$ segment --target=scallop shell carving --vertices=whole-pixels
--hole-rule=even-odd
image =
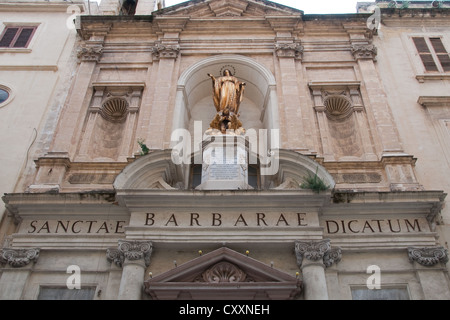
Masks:
[[[126,119],[128,112],[128,103],[125,99],[121,98],[115,98],[107,100],[103,104],[100,113],[103,118],[109,121],[114,122],[122,122]]]
[[[326,109],[326,113],[329,119],[334,120],[344,119],[351,115],[353,111],[352,104],[346,96],[340,96],[334,95],[326,98],[324,102]]]

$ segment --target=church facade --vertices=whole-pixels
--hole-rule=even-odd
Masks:
[[[305,15],[302,11],[264,0],[193,0],[166,8],[162,2],[102,0],[99,15],[80,15],[75,22],[78,36],[76,73],[64,90],[69,93],[60,110],[51,143],[35,150],[36,159],[16,191],[2,196],[9,216],[2,223],[12,225],[1,250],[0,297],[4,299],[221,300],[450,299],[447,244],[450,213],[446,203],[449,139],[449,104],[444,92],[448,89],[450,38],[447,8],[381,8],[369,13],[337,15]]]

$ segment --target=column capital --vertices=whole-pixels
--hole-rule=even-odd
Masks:
[[[36,262],[39,257],[40,249],[41,248],[23,249],[4,248],[0,250],[0,263],[8,264],[13,267],[16,268],[24,267],[32,262]]]
[[[372,44],[354,44],[351,46],[351,50],[353,57],[354,55],[355,60],[366,59],[371,60],[375,60],[377,55],[378,51],[376,46]]]
[[[142,260],[145,262],[145,266],[148,267],[150,264],[150,259],[152,252],[152,242],[148,241],[137,241],[119,240],[118,244],[118,248],[108,248],[106,254],[108,262],[114,262],[118,267],[123,267],[124,263],[128,261],[133,261]]]
[[[331,248],[330,239],[323,239],[325,240],[304,242],[300,241],[295,242],[295,251],[297,259],[297,263],[300,268],[303,263],[304,259],[314,262],[322,263],[326,267],[330,267],[333,263],[337,263],[341,260],[342,256],[342,252],[341,248]]]
[[[445,264],[449,261],[448,254],[448,250],[443,247],[436,247],[420,248],[408,247],[408,255],[410,262],[416,262],[421,265],[430,267],[435,265],[441,262]]]

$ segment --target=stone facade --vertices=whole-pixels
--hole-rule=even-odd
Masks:
[[[214,0],[190,1],[167,8],[153,1],[139,0],[134,8],[118,0],[103,0],[100,9],[103,15],[82,15],[77,18],[76,71],[66,88],[67,93],[49,145],[36,152],[35,167],[27,167],[20,188],[2,197],[9,211],[8,232],[0,257],[2,265],[0,284],[3,299],[41,299],[58,296],[97,299],[290,299],[311,300],[375,298],[400,299],[450,299],[447,264],[448,210],[445,206],[448,183],[443,172],[448,172],[448,99],[445,95],[447,73],[425,73],[410,37],[421,36],[441,37],[449,49],[447,9],[383,9],[379,11],[380,29],[367,25],[374,14],[306,15],[301,11],[266,0]],[[212,170],[201,156],[207,145],[204,135],[215,114],[209,73],[218,76],[227,68],[246,85],[239,116],[248,142],[238,143],[250,155],[242,168],[251,188],[208,186],[207,190],[196,189],[203,171]],[[47,141],[45,135],[38,136],[42,144]]]
[[[94,1],[89,9],[87,1],[82,0],[66,3],[62,1],[26,0],[1,0],[0,5],[0,36],[12,35],[12,31],[17,33],[8,41],[4,41],[0,47],[0,88],[8,93],[8,98],[0,103],[1,116],[0,160],[2,167],[2,178],[0,182],[0,194],[23,191],[23,173],[29,174],[35,170],[32,165],[34,154],[39,154],[48,147],[57,123],[57,118],[67,94],[66,87],[70,82],[76,66],[73,56],[74,47],[78,40],[73,20],[76,14],[96,13],[98,9]],[[18,42],[20,30],[32,32],[28,40],[22,43]],[[0,218],[4,217],[5,207],[3,201],[0,205]]]

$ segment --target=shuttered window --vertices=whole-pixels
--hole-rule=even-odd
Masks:
[[[429,72],[450,72],[450,57],[440,37],[414,37],[412,38],[418,52],[426,71]]]
[[[0,39],[0,48],[27,48],[36,29],[36,27],[7,27],[4,31]]]
[[[430,38],[430,41],[435,51],[442,68],[445,72],[450,72],[450,58],[449,54],[444,46],[441,38]]]

